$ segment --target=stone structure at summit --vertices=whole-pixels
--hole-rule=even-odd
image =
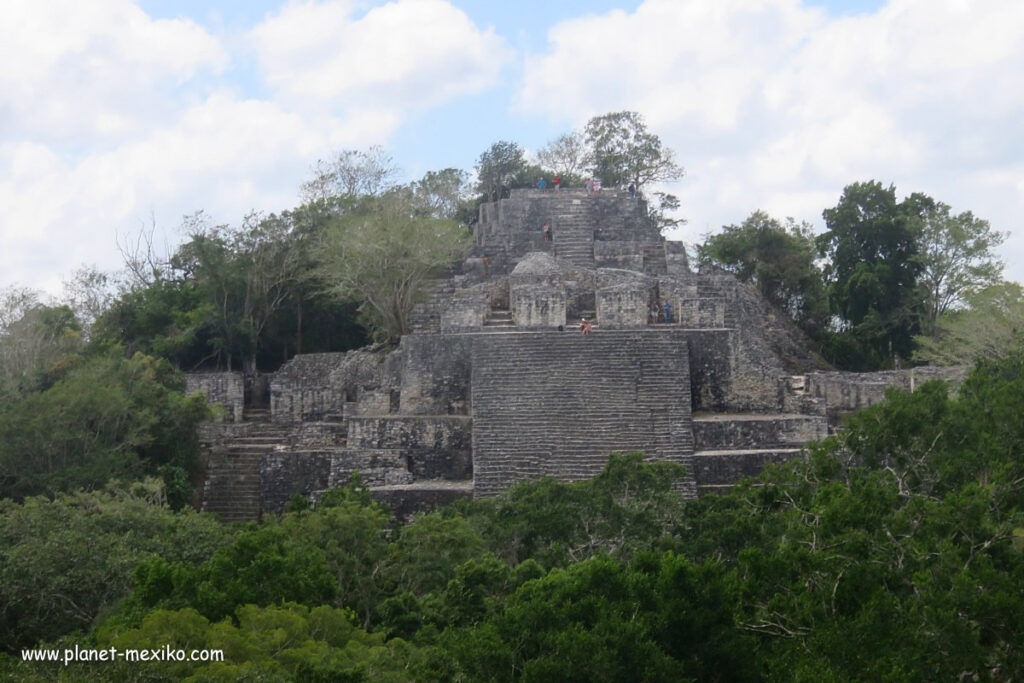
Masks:
[[[357,471],[374,492],[403,514],[459,497],[495,495],[514,483],[550,475],[566,482],[596,475],[612,452],[642,450],[648,459],[682,463],[687,473],[678,490],[689,496],[726,487],[770,463],[800,456],[802,445],[827,435],[827,415],[881,399],[881,387],[906,381],[907,374],[863,376],[828,372],[824,363],[808,351],[798,330],[749,288],[723,273],[695,273],[689,268],[682,243],[666,241],[648,219],[646,203],[625,193],[521,190],[481,207],[471,255],[439,282],[430,299],[415,311],[412,331],[395,347],[368,348],[343,354],[300,354],[270,377],[270,412],[241,416],[241,384],[216,375],[191,377],[191,387],[229,406],[229,421],[203,428],[209,456],[203,507],[231,520],[256,518],[263,512],[280,512],[293,494],[313,495],[344,483]],[[579,323],[584,318],[593,323],[593,334],[580,334]]]

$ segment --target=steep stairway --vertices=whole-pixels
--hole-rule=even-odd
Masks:
[[[563,212],[556,216],[553,221],[553,254],[556,258],[580,267],[593,268],[595,263],[594,252],[594,228],[583,204],[574,203],[563,206]]]
[[[642,451],[651,459],[679,462],[692,471],[689,459],[694,444],[690,423],[688,363],[684,338],[671,334],[634,331],[602,331],[586,336],[573,329],[562,332],[537,332],[483,336],[473,346],[473,470],[476,496],[494,495],[515,482],[551,475],[566,482],[596,475],[603,469],[610,452]],[[686,496],[696,495],[696,485],[690,477],[679,485]]]
[[[264,456],[268,453],[286,448],[288,437],[287,428],[269,422],[269,410],[245,410],[246,422],[236,426],[242,428],[223,443],[211,450],[207,467],[202,506],[203,511],[215,513],[224,522],[254,521],[259,519],[261,508],[261,467]]]
[[[507,308],[490,308],[484,322],[484,327],[497,328],[514,328],[515,326],[511,311]]]

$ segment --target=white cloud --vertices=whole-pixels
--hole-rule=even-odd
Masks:
[[[870,179],[895,183],[901,195],[923,190],[961,210],[972,210],[1002,229],[1017,229],[1022,205],[1020,160],[1024,154],[1024,91],[1019,84],[1024,68],[1024,4],[1015,0],[892,0],[874,14],[835,18],[791,0],[647,0],[633,13],[616,12],[567,21],[550,29],[548,51],[528,57],[518,100],[522,109],[582,123],[591,115],[623,109],[638,110],[687,167],[688,175],[675,189],[691,222],[687,238],[739,221],[758,207],[821,224],[820,211],[836,202],[845,183]],[[1024,280],[1024,243],[1015,235],[1006,251],[1018,250],[1010,276]]]
[[[298,182],[308,175],[310,161],[325,150],[340,146],[360,146],[367,140],[381,139],[393,123],[374,117],[345,124],[332,120],[314,121],[269,102],[237,99],[230,94],[219,93],[178,113],[176,120],[143,136],[75,160],[66,160],[47,146],[28,142],[0,145],[0,204],[6,208],[0,216],[0,267],[5,283],[22,282],[54,292],[59,288],[59,273],[68,274],[83,262],[113,271],[121,266],[115,240],[157,221],[159,241],[176,244],[179,236],[174,232],[184,214],[204,208],[214,221],[237,224],[249,210],[278,211],[295,205]]]
[[[98,0],[86,3],[74,0],[52,1],[15,0],[4,4],[4,21],[0,23],[0,64],[0,125],[7,137],[17,134],[37,140],[52,140],[79,145],[134,134],[165,112],[175,86],[203,71],[217,72],[225,67],[229,58],[217,39],[193,22],[185,20],[152,20],[129,0]]]
[[[153,20],[129,0],[19,2],[5,6],[5,20],[0,27],[0,60],[17,68],[0,70],[0,204],[0,287],[15,281],[57,293],[61,276],[88,262],[112,271],[121,265],[115,239],[156,222],[159,241],[177,244],[175,229],[184,214],[203,208],[215,222],[238,223],[249,210],[278,211],[295,205],[298,186],[316,159],[340,148],[384,143],[412,111],[492,84],[508,55],[503,42],[490,31],[479,31],[462,12],[439,0],[401,0],[355,16],[356,6],[344,3],[291,4],[240,40],[235,35],[215,36],[190,20]],[[277,97],[266,99],[242,95],[237,76],[249,76],[244,60],[257,54]]]
[[[281,98],[293,98],[308,104],[336,109],[371,107],[399,112],[437,104],[456,96],[477,92],[494,84],[510,53],[504,42],[493,30],[479,30],[463,12],[443,0],[399,0],[371,9],[357,18],[355,2],[292,3],[251,31],[251,36],[265,78]]]

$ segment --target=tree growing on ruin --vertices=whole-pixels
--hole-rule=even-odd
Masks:
[[[698,257],[701,263],[712,264],[731,272],[741,281],[753,283],[765,298],[784,311],[810,335],[819,336],[824,332],[828,317],[828,307],[822,274],[816,263],[817,252],[810,226],[789,219],[784,223],[761,211],[755,211],[742,224],[725,226],[720,233],[709,236],[698,248]]]
[[[544,168],[557,173],[566,178],[578,178],[585,173],[591,161],[591,152],[583,135],[576,131],[559,135],[538,151],[536,156],[539,163]]]
[[[318,274],[326,289],[342,300],[358,302],[363,321],[378,339],[397,338],[409,331],[409,316],[414,306],[424,298],[430,281],[441,270],[463,256],[469,244],[469,236],[465,229],[454,222],[418,215],[415,206],[399,193],[391,193],[372,202],[359,212],[339,219],[329,227],[316,250],[319,263]]]
[[[584,130],[585,139],[590,151],[590,158],[593,171],[608,187],[624,187],[632,183],[639,189],[652,182],[668,182],[677,180],[684,175],[684,170],[675,162],[673,150],[664,146],[659,137],[648,130],[642,116],[638,112],[622,111],[602,115],[590,119]]]
[[[533,181],[529,179],[530,169],[525,152],[518,143],[504,140],[495,142],[479,156],[476,166],[477,178],[477,192],[483,195],[487,195],[496,189],[506,188],[521,185],[524,181],[526,186],[531,185]]]

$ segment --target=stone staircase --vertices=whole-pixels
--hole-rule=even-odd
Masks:
[[[698,491],[703,493],[718,490],[727,490],[742,477],[757,476],[767,464],[783,462],[803,456],[803,447],[807,442],[827,437],[828,426],[824,416],[786,413],[771,414],[717,413],[694,413],[692,420],[694,440],[693,466]]]
[[[288,437],[287,428],[271,423],[269,409],[247,409],[244,413],[244,421],[235,434],[211,451],[208,463],[202,506],[203,511],[215,513],[223,522],[242,522],[259,520],[261,510],[261,466],[265,455],[287,447]]]
[[[581,267],[593,268],[595,263],[594,254],[594,227],[582,203],[573,203],[563,206],[568,211],[558,214],[553,221],[553,254],[556,258]]]
[[[490,308],[484,322],[484,327],[497,328],[514,328],[515,324],[513,320],[512,313],[508,308]]]
[[[473,348],[473,470],[476,496],[493,495],[514,483],[550,475],[567,482],[596,475],[603,469],[610,452],[644,451],[648,458],[682,463],[692,473],[690,458],[694,442],[690,423],[688,363],[685,340],[671,333],[651,333],[644,331],[604,331],[587,336],[573,330],[562,332],[543,332],[488,336],[478,339]],[[696,495],[696,482],[689,476],[678,485],[685,496]]]

